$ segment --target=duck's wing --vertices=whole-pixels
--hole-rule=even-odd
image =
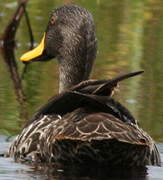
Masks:
[[[28,125],[39,118],[40,116],[45,115],[51,115],[56,114],[62,116],[68,113],[73,111],[78,108],[84,107],[85,105],[89,106],[96,111],[110,113],[124,122],[130,122],[136,124],[137,124],[136,120],[134,118],[128,110],[121,104],[117,101],[110,97],[104,96],[99,96],[95,95],[85,94],[78,92],[72,91],[68,91],[66,92],[61,94],[50,99],[48,103],[42,106],[27,123],[26,126]]]
[[[105,96],[110,96],[112,95],[114,90],[117,86],[118,83],[123,80],[139,75],[143,73],[145,71],[135,71],[137,72],[133,72],[118,76],[118,77],[112,79],[102,80],[87,80],[80,83],[72,88],[72,91],[76,91],[87,94],[93,94]]]
[[[113,115],[109,113],[103,112],[95,112],[90,106],[86,106],[82,108],[79,108],[70,113],[68,113],[62,117],[62,121],[61,121],[57,123],[59,128],[59,129],[64,126],[63,131],[61,132],[56,132],[55,138],[59,138],[59,139],[63,137],[69,139],[79,140],[83,141],[100,140],[109,139],[113,139],[122,142],[126,142],[132,144],[146,145],[150,145],[151,138],[145,133],[136,125],[132,123],[124,122],[119,119]]]
[[[105,110],[111,107],[116,111],[120,114],[128,114],[128,118],[120,118],[124,121],[127,120],[126,121],[130,120],[130,122],[135,123],[137,122],[135,120],[129,111],[126,108],[116,101],[112,99],[112,100],[108,99],[108,97],[102,98],[101,96],[110,96],[113,92],[118,82],[119,82],[126,79],[140,74],[144,72],[142,71],[136,71],[138,72],[129,73],[122,75],[110,80],[90,80],[84,81],[73,87],[71,89],[51,98],[48,102],[48,103],[42,106],[27,123],[26,125],[37,119],[40,115],[51,114],[58,114],[62,115],[68,112],[70,112],[77,108],[81,107],[86,103],[94,105],[98,108],[102,110],[102,112],[105,112]],[[100,95],[100,96],[96,96],[96,95]]]
[[[60,121],[59,121],[53,126],[46,131],[46,135],[42,141],[47,140],[42,147],[44,147],[42,153],[46,152],[46,154],[52,155],[54,161],[67,162],[98,162],[102,162],[102,164],[106,162],[110,162],[110,165],[116,165],[120,164],[126,166],[133,166],[156,165],[160,165],[160,161],[159,154],[155,145],[153,141],[150,136],[136,125],[131,123],[125,123],[120,120],[111,114],[102,112],[94,112],[90,107],[86,106],[85,107],[76,109],[76,110],[70,113],[65,114]]]

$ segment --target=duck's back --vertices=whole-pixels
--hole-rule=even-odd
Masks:
[[[156,147],[153,141],[149,135],[141,129],[138,126],[135,120],[129,111],[123,106],[120,103],[109,97],[85,94],[73,91],[68,91],[52,99],[36,113],[29,124],[27,125],[11,147],[9,151],[10,156],[14,156],[18,160],[23,160],[38,162],[58,162],[64,164],[96,164],[100,165],[128,167],[151,165],[160,165],[160,158]]]

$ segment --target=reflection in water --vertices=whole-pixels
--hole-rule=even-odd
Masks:
[[[16,32],[19,26],[20,21],[24,13],[25,15],[31,39],[31,49],[33,46],[33,38],[32,31],[30,26],[30,22],[26,10],[25,11],[26,4],[28,0],[24,0],[26,1],[20,1],[17,8],[10,21],[6,27],[2,36],[2,40],[1,41],[2,43],[0,47],[5,64],[6,63],[8,70],[8,71],[10,74],[11,79],[13,83],[14,90],[17,97],[17,100],[20,106],[20,119],[24,120],[28,119],[28,113],[26,110],[26,97],[24,91],[23,92],[22,82],[19,74],[18,71],[17,63],[16,63],[14,50],[15,48],[15,38]],[[26,65],[25,68],[23,69],[26,69]]]
[[[58,169],[50,168],[49,167],[48,171],[45,171],[49,178],[50,177],[56,177],[57,174],[58,176],[57,180],[58,179],[67,179],[71,178],[76,179],[101,180],[123,180],[121,179],[130,180],[146,180],[147,178],[147,169],[132,169],[134,170],[126,169],[118,169],[98,168],[98,169],[93,167],[93,164],[92,167],[78,167],[78,170],[77,167],[70,167],[65,169],[59,168]],[[50,169],[50,172],[49,170]]]
[[[15,49],[15,37],[16,31],[19,25],[19,22],[23,14],[23,11],[24,7],[18,6],[17,10],[16,11],[8,24],[5,29],[3,34],[1,38],[1,47],[0,45],[2,55],[6,64],[7,64],[7,67],[10,74],[11,79],[13,82],[14,88],[17,98],[17,99],[21,106],[22,105],[23,105],[25,100],[25,96],[23,91],[20,77],[18,71],[17,64],[15,60],[14,47]]]
[[[94,169],[89,169],[84,169],[84,171],[74,170],[73,166],[72,169],[62,170],[64,169],[56,169],[49,167],[45,167],[44,169],[38,168],[40,167],[34,168],[27,165],[19,164],[12,161],[14,160],[7,158],[0,158],[0,179],[7,180],[7,179],[18,180],[23,180],[21,179],[27,180],[31,179],[31,180],[35,179],[44,180],[48,179],[65,180],[71,179],[77,180],[75,179],[92,180],[123,180],[121,179],[128,180],[147,180],[146,173],[145,171],[141,170],[134,170],[134,171],[133,175],[129,174],[129,170],[122,171],[122,169],[117,169],[113,171],[113,169],[111,173],[108,170],[107,174],[106,171]],[[85,173],[88,172],[90,173]]]
[[[21,179],[28,180],[39,179],[39,180],[43,179],[45,180],[46,178],[47,177],[42,174],[40,176],[40,173],[34,172],[34,170],[30,167],[29,166],[16,163],[11,159],[7,158],[0,157],[0,179],[5,180],[23,180]]]
[[[143,89],[141,97],[142,97],[140,102],[141,104],[141,108],[139,112],[139,117],[140,117],[144,120],[144,124],[149,132],[154,134],[156,138],[160,140],[161,142],[163,139],[163,129],[161,129],[163,121],[163,110],[162,112],[161,108],[163,105],[163,83],[162,81],[163,73],[162,69],[163,63],[162,61],[163,57],[162,49],[163,51],[162,44],[163,34],[162,30],[163,24],[162,26],[163,18],[163,1],[158,0],[160,1],[150,1],[146,4],[148,5],[145,12],[146,12],[146,20],[144,23],[144,30],[143,43],[145,48],[144,48],[143,52],[142,67],[146,70],[146,74],[147,75],[143,76],[141,84],[145,84],[143,83],[146,82],[145,86],[143,86]],[[143,110],[145,106],[146,108],[145,113],[143,113]]]

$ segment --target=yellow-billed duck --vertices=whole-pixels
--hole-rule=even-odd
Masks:
[[[110,80],[88,80],[96,55],[96,40],[94,24],[92,16],[86,9],[75,5],[68,5],[57,8],[52,13],[46,31],[42,40],[38,47],[33,50],[26,53],[20,59],[25,62],[42,61],[57,58],[59,65],[59,77],[60,81],[59,88],[59,94],[51,98],[45,105],[41,107],[27,123],[15,140],[8,151],[8,155],[18,161],[43,162],[49,163],[54,162],[64,164],[71,164],[86,165],[90,164],[105,165],[111,167],[131,167],[151,165],[161,166],[160,157],[157,147],[151,137],[139,127],[136,120],[124,106],[114,99],[111,96],[119,81],[142,73],[142,71],[126,74]]]

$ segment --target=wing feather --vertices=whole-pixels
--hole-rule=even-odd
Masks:
[[[125,123],[120,120],[112,115],[107,113],[99,112],[97,113],[87,114],[76,123],[70,122],[66,116],[65,120],[63,115],[62,120],[62,124],[58,124],[57,127],[56,134],[53,134],[54,139],[55,139],[57,135],[57,139],[76,139],[84,141],[88,141],[102,139],[114,139],[121,142],[125,142],[130,144],[134,144],[145,145],[149,146],[151,142],[153,142],[151,138],[142,130],[136,125],[131,123]],[[62,128],[62,133],[61,131]]]

